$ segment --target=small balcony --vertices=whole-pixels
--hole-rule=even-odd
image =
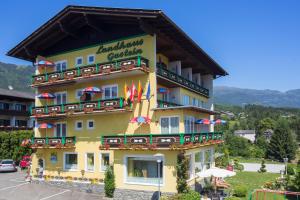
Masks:
[[[15,116],[29,116],[30,113],[28,112],[30,111],[24,110],[8,109],[0,109],[0,115],[4,115]]]
[[[39,148],[75,148],[76,138],[75,136],[73,137],[35,137],[31,139],[30,143],[30,147],[34,149]]]
[[[167,101],[159,100],[157,100],[157,107],[160,108],[166,108],[173,107],[182,106],[182,105],[175,103]]]
[[[33,107],[31,111],[31,115],[37,118],[50,117],[56,117],[70,115],[91,114],[99,113],[112,112],[119,112],[128,111],[125,107],[124,102],[124,98],[117,98],[113,99],[101,100],[94,101],[78,102],[74,103],[70,103],[55,105],[44,106],[38,107]]]
[[[179,86],[184,87],[189,90],[193,91],[206,97],[209,97],[209,90],[187,79],[182,76],[175,73],[158,65],[157,68],[157,75],[161,78],[165,80],[171,81],[174,84]]]
[[[133,135],[125,134],[121,135],[103,136],[101,138],[101,142],[100,149],[118,149],[122,150],[135,149],[147,149],[151,150],[158,149],[171,149],[176,150],[193,148],[198,146],[202,146],[223,143],[223,132],[209,132],[207,133],[189,133],[167,134],[149,134]]]
[[[116,61],[112,62],[101,63],[90,65],[82,66],[62,71],[59,71],[37,75],[32,76],[32,87],[48,86],[52,85],[63,84],[89,78],[96,78],[100,76],[104,76],[111,75],[110,79],[111,78],[115,78],[123,76],[134,75],[142,73],[146,73],[149,72],[149,67],[148,60],[145,58],[138,56],[139,57],[134,57]]]

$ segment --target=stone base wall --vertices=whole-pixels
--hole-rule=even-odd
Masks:
[[[33,180],[32,183],[37,184],[45,184],[53,187],[57,187],[66,189],[77,190],[84,192],[93,193],[100,195],[103,199],[108,200],[108,199],[115,200],[156,200],[157,198],[157,192],[149,191],[131,190],[123,189],[118,189],[117,187],[114,193],[114,198],[109,198],[105,197],[104,188],[104,184],[93,184],[76,182],[56,181]],[[162,195],[168,196],[173,195],[173,193],[162,193]]]

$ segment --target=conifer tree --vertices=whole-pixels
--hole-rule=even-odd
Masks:
[[[188,187],[187,183],[188,175],[187,170],[188,172],[188,160],[183,153],[179,153],[177,157],[177,164],[176,168],[177,172],[177,189],[178,193],[187,193],[188,191]]]
[[[265,173],[267,171],[266,168],[265,161],[266,160],[262,159],[261,167],[259,171],[257,172],[261,173]]]

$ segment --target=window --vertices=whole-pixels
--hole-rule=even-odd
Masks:
[[[203,170],[204,162],[203,155],[203,151],[198,151],[200,152],[196,152],[195,155],[195,167],[194,165],[195,169],[195,173],[201,172]]]
[[[205,158],[205,168],[208,169],[212,167],[211,164],[212,166],[213,158],[213,151],[210,149],[209,149],[204,152],[205,156],[204,154]]]
[[[95,55],[88,55],[87,60],[88,65],[89,64],[93,64],[95,61]]]
[[[10,126],[10,120],[4,119],[0,119],[0,126]]]
[[[77,67],[78,66],[79,66],[83,64],[83,57],[77,57],[75,62]]]
[[[184,119],[185,133],[191,133],[195,132],[195,118],[192,116],[185,116]]]
[[[15,120],[15,126],[19,127],[26,126],[27,126],[27,121],[25,120]]]
[[[67,103],[67,93],[65,92],[58,92],[60,93],[55,93],[55,104],[63,104]]]
[[[199,107],[199,100],[195,98],[193,98],[193,106]]]
[[[103,98],[106,99],[110,99],[117,98],[118,96],[118,85],[107,85],[109,86],[104,86],[103,89],[104,93],[103,91]]]
[[[58,137],[66,137],[67,128],[66,123],[56,123],[55,130],[55,136]]]
[[[15,104],[15,110],[20,111],[26,111],[26,105],[20,104]]]
[[[94,170],[94,153],[86,153],[86,161],[85,170],[91,172],[95,171]]]
[[[158,164],[156,160],[157,159],[152,156],[141,156],[137,157],[132,156],[124,158],[126,159],[126,182],[131,183],[139,183],[153,185],[157,185],[158,174],[160,178],[160,183],[163,184],[163,176],[164,178],[163,169],[164,161],[161,162],[158,170]]]
[[[10,106],[10,104],[8,103],[0,102],[0,109],[7,110],[9,110]]]
[[[162,117],[160,121],[161,127],[161,133],[178,133],[179,131],[179,117]]]
[[[64,170],[68,170],[72,171],[73,170],[77,170],[78,166],[78,154],[76,153],[64,153]]]
[[[185,105],[190,105],[190,97],[186,95],[183,95],[182,99],[183,97],[182,102],[182,104]]]
[[[168,102],[169,102],[169,93],[163,93],[162,96],[162,100]]]
[[[105,171],[107,167],[108,165],[109,167],[110,161],[110,157],[109,153],[101,153],[100,156],[100,171]]]
[[[89,130],[94,129],[94,120],[88,120],[87,123],[87,129],[91,129]]]
[[[75,130],[82,130],[83,128],[83,121],[76,121],[75,124]]]
[[[56,71],[63,71],[67,69],[67,61],[63,60],[65,61],[59,61],[55,63],[56,67]]]
[[[192,154],[188,154],[190,155],[186,155],[186,157],[188,161],[188,172],[187,170],[188,175],[188,179],[189,179],[193,178],[194,174],[193,169],[193,162],[192,157],[193,159]]]
[[[83,89],[77,89],[75,93],[75,97],[76,99],[80,99],[83,93]]]

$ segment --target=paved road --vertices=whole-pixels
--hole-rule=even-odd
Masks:
[[[276,173],[280,173],[280,170],[285,170],[285,165],[283,164],[266,164],[265,163],[267,172]],[[244,167],[244,171],[256,172],[260,169],[261,165],[260,163],[241,163]]]
[[[32,184],[24,181],[25,174],[22,172],[18,172],[14,173],[0,173],[0,200],[84,200],[88,199],[89,200],[100,200],[104,198],[98,194],[90,194],[69,189],[64,189],[52,186],[41,184]]]

